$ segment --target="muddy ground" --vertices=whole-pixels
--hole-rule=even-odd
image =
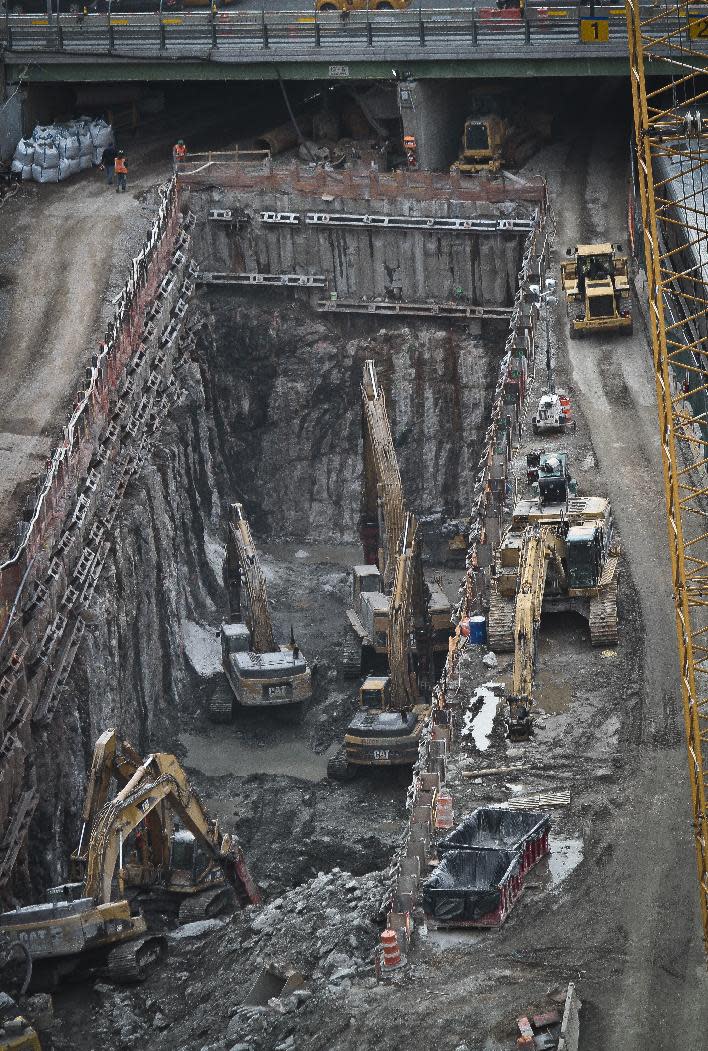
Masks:
[[[701,944],[650,356],[642,323],[631,338],[569,342],[562,303],[551,320],[558,383],[571,392],[579,429],[566,445],[581,492],[610,496],[624,547],[620,593],[620,644],[615,652],[592,651],[585,623],[574,616],[545,618],[540,632],[538,729],[532,744],[510,746],[497,716],[485,734],[463,736],[450,772],[457,817],[480,802],[500,801],[521,790],[570,788],[571,804],[553,812],[552,859],[536,870],[504,928],[500,932],[449,936],[417,930],[409,969],[391,984],[377,985],[371,969],[382,883],[374,871],[383,867],[403,828],[404,788],[390,775],[363,778],[349,786],[331,785],[322,777],[326,754],[339,741],[356,689],[336,678],[336,658],[346,596],[344,572],[353,551],[309,545],[267,547],[269,576],[284,605],[276,611],[281,632],[294,617],[302,627],[302,648],[318,664],[316,697],[300,722],[255,715],[217,732],[203,721],[204,693],[213,686],[215,637],[194,636],[194,717],[174,730],[174,742],[211,807],[236,826],[266,900],[266,908],[243,912],[224,925],[174,932],[168,964],[138,990],[117,990],[100,982],[56,995],[56,1048],[149,1048],[191,1051],[273,1051],[408,1047],[414,1051],[500,1051],[514,1046],[514,1017],[546,1003],[573,979],[581,999],[581,1050],[637,1049],[702,1051],[708,1026],[708,992]],[[557,227],[555,256],[579,240],[626,240],[626,184],[628,117],[619,94],[602,100],[617,115],[614,126],[594,122],[593,111],[578,114],[575,133],[538,154],[531,167],[547,175]],[[305,992],[261,1010],[241,1008],[248,987],[267,960],[292,961],[307,978]],[[459,680],[460,726],[478,683],[503,680],[510,673],[508,657],[489,670],[470,646]],[[462,782],[461,768],[518,764],[518,773]]]

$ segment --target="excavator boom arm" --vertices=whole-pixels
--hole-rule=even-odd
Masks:
[[[385,591],[390,588],[393,580],[397,554],[404,518],[404,504],[401,477],[386,409],[384,393],[378,382],[374,362],[367,359],[364,368],[364,381],[362,386],[364,457],[364,478],[362,508],[363,523],[374,523],[378,539],[379,567],[383,576]]]
[[[227,564],[230,581],[239,566],[241,579],[245,585],[249,602],[251,644],[254,651],[258,653],[274,652],[277,650],[268,603],[265,578],[258,555],[242,505],[234,502],[230,508],[228,536]],[[229,589],[231,596],[235,592],[230,583]],[[237,594],[240,607],[240,587]],[[231,615],[234,616],[233,597]]]
[[[388,656],[391,687],[391,706],[397,709],[411,708],[421,701],[417,678],[411,663],[412,637],[415,633],[416,621],[420,616],[425,616],[427,605],[423,578],[418,525],[414,515],[407,513],[401,538],[401,549],[395,562],[395,573],[390,605],[390,627],[388,639]]]
[[[228,836],[221,839],[217,824],[210,821],[176,757],[165,753],[156,753],[147,759],[116,797],[104,806],[96,820],[90,841],[84,893],[101,903],[110,902],[115,869],[124,844],[131,832],[144,822],[157,807],[164,803],[168,804],[185,827],[195,836],[206,853],[219,862],[226,878],[237,890],[241,897],[255,903],[259,900],[257,890],[248,872],[241,850]]]
[[[540,622],[543,599],[548,569],[549,560],[553,561],[560,579],[565,579],[565,571],[558,548],[559,538],[552,527],[544,526],[528,527],[524,534],[520,559],[514,623],[514,657],[512,683],[512,696],[530,705],[532,699],[536,646],[536,636]]]

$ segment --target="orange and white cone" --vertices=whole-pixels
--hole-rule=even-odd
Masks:
[[[386,928],[382,933],[380,937],[383,959],[383,970],[384,972],[396,969],[402,966],[402,961],[398,937],[396,931],[390,928]]]

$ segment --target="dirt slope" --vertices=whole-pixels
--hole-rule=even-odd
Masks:
[[[144,203],[145,192],[170,171],[164,160],[159,165],[141,166],[136,153],[136,172],[125,195],[107,187],[98,169],[57,185],[27,184],[1,211],[0,222],[13,236],[0,242],[0,513],[0,557],[7,554],[14,535],[14,524],[32,479],[38,479],[54,447],[86,367],[112,310],[111,299],[127,275],[131,257],[139,248],[154,211],[153,193]]]

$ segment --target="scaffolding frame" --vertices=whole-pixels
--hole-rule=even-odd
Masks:
[[[662,3],[660,16],[641,9],[639,0],[625,0],[637,163],[636,173],[641,199],[651,332],[680,666],[680,674],[692,803],[704,947],[708,954],[708,815],[706,809],[706,761],[708,757],[708,415],[708,197],[708,83],[704,78],[708,70],[708,20],[691,14],[687,3]],[[701,106],[706,105],[705,129]]]

